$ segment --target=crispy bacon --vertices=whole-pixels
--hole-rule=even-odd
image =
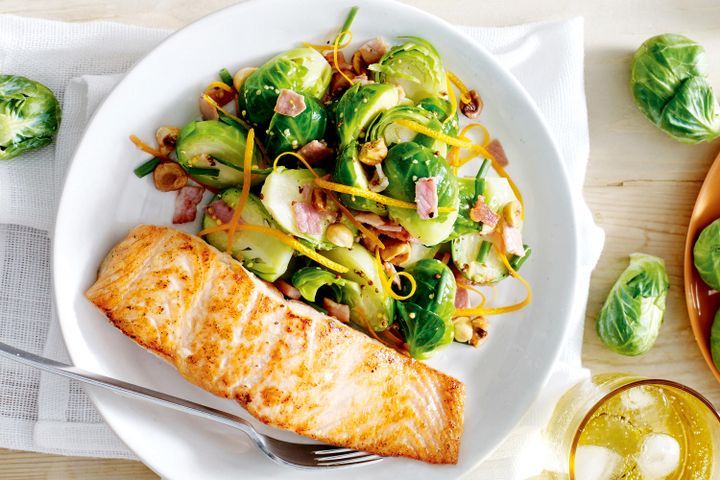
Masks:
[[[231,221],[234,211],[234,209],[221,199],[218,199],[207,205],[206,210],[209,214],[223,224],[229,223]]]
[[[295,202],[292,206],[298,228],[302,232],[311,235],[318,235],[322,233],[323,229],[323,222],[330,217],[335,217],[337,212],[321,211],[315,208],[311,203],[301,202]]]
[[[299,149],[297,153],[303,157],[306,161],[312,165],[331,158],[334,152],[329,146],[322,141],[317,140],[313,140]]]
[[[350,320],[350,310],[348,305],[338,303],[326,297],[327,298],[323,298],[322,306],[327,310],[328,314],[336,318],[344,323],[348,323]]]
[[[525,255],[525,249],[522,241],[522,237],[520,229],[508,225],[504,225],[502,234],[506,252],[514,255],[521,256]]]
[[[438,213],[438,203],[437,186],[434,177],[424,177],[417,180],[415,186],[415,199],[418,216],[422,219],[431,219],[436,217]]]
[[[306,110],[306,104],[303,96],[289,89],[282,89],[277,99],[274,109],[274,111],[282,115],[291,117],[295,117]]]
[[[470,209],[469,214],[471,220],[482,223],[483,225],[487,225],[491,230],[495,228],[500,218],[500,216],[494,212],[485,204],[483,195],[479,195],[474,206]]]
[[[301,294],[299,290],[289,283],[282,279],[277,279],[274,284],[281,293],[286,297],[295,300],[301,299]]]
[[[486,147],[487,151],[493,156],[500,166],[504,167],[508,165],[509,163],[502,144],[498,139],[492,139]]]
[[[204,187],[190,185],[182,188],[178,191],[175,202],[175,207],[172,222],[174,224],[181,224],[191,222],[195,220],[197,213],[197,206],[203,198]]]
[[[388,50],[389,46],[385,40],[381,37],[377,37],[362,45],[359,49],[360,54],[365,63],[369,65],[378,62]]]

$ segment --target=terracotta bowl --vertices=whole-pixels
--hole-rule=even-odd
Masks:
[[[696,240],[702,229],[720,217],[720,154],[709,171],[698,196],[689,224],[685,247],[684,268],[684,278],[687,307],[694,336],[707,363],[716,378],[720,381],[720,371],[713,363],[710,347],[710,332],[713,320],[720,306],[720,293],[711,294],[711,290],[702,280],[694,267],[693,258],[693,248]]]

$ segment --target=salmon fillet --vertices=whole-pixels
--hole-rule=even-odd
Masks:
[[[387,456],[402,456],[433,463],[456,463],[463,423],[464,385],[457,380],[393,350],[362,333],[299,302],[286,300],[276,289],[245,270],[240,263],[194,236],[164,227],[140,225],[110,251],[100,267],[97,281],[85,294],[125,334],[174,365],[187,380],[216,395],[235,400],[261,422],[326,443]]]

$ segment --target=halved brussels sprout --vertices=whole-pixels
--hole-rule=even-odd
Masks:
[[[452,104],[448,100],[438,97],[429,97],[418,102],[417,107],[421,108],[429,112],[442,123],[443,133],[455,137],[459,134],[459,117],[457,107],[453,113]],[[451,112],[453,116],[449,121],[446,121]]]
[[[241,184],[243,179],[243,167],[247,136],[247,132],[239,127],[231,126],[216,120],[190,122],[182,129],[177,139],[176,150],[178,161],[191,176],[206,185],[220,189]],[[263,160],[259,148],[254,148],[252,164],[253,168],[252,183],[257,184],[261,182],[269,171],[261,168]]]
[[[336,121],[339,144],[343,147],[364,136],[365,130],[376,115],[397,105],[400,99],[399,92],[394,86],[386,84],[373,84],[363,85],[357,83],[344,93],[336,107]]]
[[[364,141],[370,141],[382,138],[387,146],[400,143],[412,141],[420,145],[426,146],[434,152],[438,152],[441,156],[445,157],[447,152],[447,145],[443,142],[416,132],[395,122],[399,119],[409,120],[427,127],[435,131],[444,133],[442,124],[429,112],[417,107],[406,105],[398,105],[376,116],[372,123],[368,126]]]
[[[399,38],[408,40],[404,44],[391,48],[381,59],[377,64],[370,65],[368,68],[375,73],[374,77],[376,82],[389,83],[401,86],[404,90],[407,97],[416,103],[427,97],[436,97],[446,95],[446,74],[440,56],[433,46],[425,40],[417,37],[407,36]]]
[[[342,299],[342,290],[349,281],[342,278],[337,275],[319,267],[305,267],[296,271],[292,277],[292,284],[300,293],[305,300],[312,302],[317,302],[317,294],[320,289],[326,287],[331,289],[333,299],[338,301]]]
[[[714,318],[713,324],[712,324],[710,337],[711,355],[716,368],[720,369],[720,311],[719,309]]]
[[[720,290],[720,218],[703,229],[696,242],[693,250],[694,264],[700,276],[706,284],[715,290]]]
[[[318,219],[320,233],[309,233],[302,230],[298,223],[297,204],[311,205],[311,194],[314,187],[314,176],[308,169],[280,169],[268,175],[262,187],[261,198],[262,203],[273,218],[284,230],[308,242],[317,248],[326,249],[335,247],[326,238],[327,227],[336,221],[337,213],[337,206],[330,201],[327,206],[327,215],[322,215]],[[324,171],[318,169],[314,170],[320,175],[324,175]]]
[[[394,316],[395,302],[385,289],[377,271],[375,259],[370,252],[359,244],[354,244],[351,249],[338,247],[323,253],[327,258],[349,268],[349,271],[341,276],[350,281],[343,289],[342,302],[350,306],[350,319],[356,324],[363,327],[369,326],[376,331],[383,331],[393,322]]]
[[[333,181],[365,190],[369,190],[369,182],[364,166],[358,159],[358,153],[359,147],[357,142],[350,142],[342,151],[336,162],[333,174]],[[361,197],[345,194],[340,194],[341,202],[348,207],[358,210],[376,213],[382,216],[386,215],[387,211],[385,206],[371,200]]]
[[[633,356],[645,353],[653,346],[658,336],[666,307],[666,297],[669,286],[669,281],[663,260],[654,256],[638,253],[630,254],[630,264],[621,274],[611,290],[599,314],[596,325],[598,336],[607,347],[620,354]]]
[[[487,246],[486,242],[493,243],[493,237],[481,235],[478,231],[461,235],[451,241],[451,249],[453,262],[460,273],[474,283],[482,285],[488,285],[496,283],[505,278],[509,273],[496,250],[492,248],[486,250]]]
[[[410,242],[410,255],[408,259],[398,265],[403,268],[407,268],[424,259],[430,259],[434,257],[440,249],[440,245],[437,245],[428,247],[416,242]]]
[[[450,212],[440,212],[437,217],[430,219],[421,219],[416,210],[396,207],[388,207],[389,216],[397,221],[414,237],[424,244],[429,246],[438,244],[446,240],[451,233],[458,214],[459,198],[457,181],[446,160],[429,149],[413,142],[396,144],[389,150],[388,155],[383,163],[385,173],[390,183],[384,193],[393,198],[408,202],[415,202],[415,185],[419,178],[434,178],[437,187],[438,207],[449,207],[454,209]]]
[[[301,47],[282,53],[274,57],[260,67],[248,77],[243,83],[238,97],[241,116],[256,125],[266,125],[273,115],[275,105],[281,89],[289,89],[299,93],[305,94],[318,100],[322,98],[328,88],[331,76],[331,68],[323,56],[313,48]]]
[[[0,160],[8,160],[29,151],[48,145],[52,140],[59,126],[61,115],[61,108],[53,93],[44,85],[21,76],[7,75],[0,75]]]
[[[463,177],[458,177],[459,194],[460,202],[459,213],[454,226],[454,233],[459,236],[465,234],[482,231],[482,224],[474,221],[470,218],[469,209],[474,206],[477,198],[476,185],[475,179]],[[483,177],[483,197],[486,205],[496,213],[501,214],[504,207],[510,202],[518,200],[513,191],[507,179],[500,177]]]
[[[295,151],[311,141],[322,139],[325,134],[327,122],[327,115],[323,106],[320,102],[307,95],[303,95],[305,101],[306,109],[295,117],[274,113],[269,124],[265,141],[265,146],[270,157],[274,158],[284,152]]]
[[[238,230],[235,234],[233,240],[232,256],[243,263],[245,267],[266,281],[273,282],[285,272],[293,255],[293,249],[276,239],[261,233]],[[241,214],[241,218],[244,223],[274,228],[278,227],[264,208],[256,195],[250,194]],[[229,188],[214,196],[209,205],[218,200],[222,201],[234,209],[239,201],[241,191],[236,188]],[[225,231],[209,233],[205,238],[212,245],[221,251],[226,251],[228,238]],[[209,228],[219,224],[208,212],[203,216],[203,228]]]

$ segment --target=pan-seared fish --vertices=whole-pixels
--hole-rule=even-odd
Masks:
[[[173,364],[187,380],[217,395],[237,401],[259,420],[271,426],[286,429],[323,442],[386,456],[403,456],[433,463],[456,463],[463,423],[464,385],[457,380],[393,350],[338,321],[299,302],[284,299],[279,292],[244,269],[241,264],[192,235],[167,228],[145,225],[134,228],[126,239],[113,248],[100,267],[97,281],[86,293],[87,298],[97,305],[122,332]]]

